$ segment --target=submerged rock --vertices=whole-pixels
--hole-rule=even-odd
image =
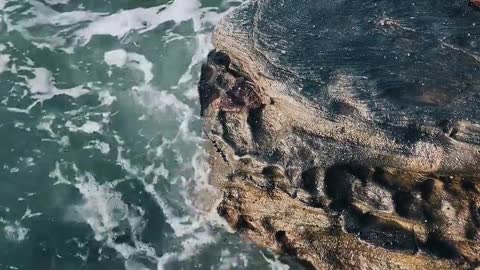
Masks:
[[[480,99],[480,43],[479,13],[461,1],[393,1],[255,0],[242,5],[219,24],[214,37],[215,48],[203,68],[199,88],[202,113],[210,149],[211,179],[224,192],[218,211],[233,227],[256,243],[296,258],[308,267],[324,269],[471,269],[480,266]]]

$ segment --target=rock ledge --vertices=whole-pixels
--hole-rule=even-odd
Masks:
[[[401,87],[409,85],[397,98],[405,103],[399,103],[381,89],[385,75],[352,56],[339,58],[323,46],[312,48],[311,55],[321,55],[325,63],[312,61],[297,50],[315,42],[281,36],[291,31],[284,23],[308,36],[314,32],[319,41],[329,37],[328,31],[306,32],[303,20],[315,25],[328,24],[320,15],[323,11],[345,17],[347,26],[351,17],[338,7],[327,5],[327,1],[298,1],[297,6],[310,5],[312,12],[303,10],[290,15],[286,21],[276,20],[296,1],[286,0],[281,7],[276,1],[260,0],[245,4],[222,21],[215,33],[215,51],[211,52],[203,68],[199,89],[202,115],[205,121],[205,133],[209,143],[212,182],[224,192],[218,210],[231,226],[256,243],[297,259],[308,268],[327,269],[472,269],[480,266],[480,114],[476,109],[480,103],[480,78],[467,72],[459,79],[458,74],[430,64],[420,57],[411,67],[432,67],[422,74],[408,72],[400,58],[397,67],[382,61],[378,66],[395,71],[394,78]],[[368,8],[373,21],[356,30],[397,44],[399,52],[413,43],[428,42],[432,50],[424,53],[433,56],[447,52],[457,57],[450,67],[459,65],[479,71],[480,63],[476,50],[449,43],[449,31],[469,20],[472,10],[467,10],[462,18],[451,17],[442,41],[424,30],[405,25],[407,13],[399,13],[398,18],[380,18],[374,14],[402,8],[380,0],[376,8],[355,1],[351,2],[358,12]],[[439,8],[447,12],[456,7],[454,3],[447,3]],[[339,37],[346,48],[354,37]],[[450,90],[454,86],[461,90],[454,92],[439,87],[438,80]],[[422,86],[414,84],[420,75],[424,77]],[[480,30],[472,30],[471,35],[480,39]],[[446,71],[444,79],[430,77]],[[273,46],[278,35],[286,39]],[[325,75],[324,70],[330,65],[336,67]],[[354,70],[345,68],[342,62],[350,63]],[[369,53],[375,58],[380,47]],[[444,60],[438,60],[435,65],[442,66]]]

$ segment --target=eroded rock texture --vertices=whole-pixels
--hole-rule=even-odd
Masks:
[[[236,229],[257,243],[298,259],[306,266],[321,269],[474,269],[480,266],[480,74],[480,14],[475,6],[467,1],[390,1],[256,0],[242,6],[221,22],[215,33],[215,48],[203,68],[199,91],[206,136],[210,144],[211,179],[224,193],[217,211]]]

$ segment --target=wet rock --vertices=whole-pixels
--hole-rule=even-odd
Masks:
[[[469,0],[469,5],[479,10],[480,10],[480,0]]]
[[[257,0],[246,3],[224,19],[217,28],[214,39],[215,48],[203,67],[199,89],[201,108],[210,150],[211,180],[225,193],[217,210],[232,227],[256,243],[298,260],[308,267],[319,269],[472,269],[479,267],[480,223],[480,79],[480,48],[474,44],[480,40],[480,28],[474,28],[476,15],[459,11],[460,5],[454,1],[395,2],[384,0],[371,3],[351,0],[347,6],[341,1],[305,0]]]

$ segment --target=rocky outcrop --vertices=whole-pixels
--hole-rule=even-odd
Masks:
[[[222,21],[215,33],[215,49],[203,67],[199,88],[201,109],[205,122],[205,133],[209,143],[212,182],[221,188],[223,195],[218,211],[230,225],[256,243],[300,260],[307,268],[326,269],[473,269],[480,266],[480,112],[479,49],[468,42],[480,38],[480,30],[468,27],[478,15],[463,2],[463,13],[454,13],[459,7],[454,0],[432,9],[432,1],[418,4],[378,1],[375,6],[362,1],[344,1],[292,0],[277,1],[257,0],[242,6]],[[458,28],[469,28],[469,39],[458,42]],[[409,58],[421,49],[423,54]],[[440,20],[448,27],[437,27]]]

